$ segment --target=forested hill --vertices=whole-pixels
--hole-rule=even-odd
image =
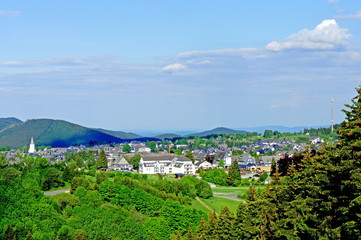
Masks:
[[[181,135],[170,133],[166,133],[164,134],[163,134],[155,136],[155,138],[164,139],[180,138],[182,137]]]
[[[121,142],[125,140],[99,131],[61,120],[41,119],[37,119],[35,120],[29,120],[23,123],[18,123],[7,128],[0,132],[0,146],[19,147],[27,146],[30,142],[31,137],[33,137],[37,145],[40,145],[56,147],[65,147],[73,145],[88,144],[111,142]]]
[[[231,129],[222,127],[219,127],[211,130],[198,133],[189,134],[188,136],[203,137],[205,137],[214,134],[241,134],[246,133],[246,131],[238,130]]]
[[[10,118],[0,118],[0,130],[3,130],[5,128],[15,124],[22,123],[22,121],[18,119],[13,117],[8,117]]]
[[[99,128],[98,129],[94,129],[94,130],[102,132],[106,134],[112,135],[112,136],[124,139],[132,139],[141,138],[143,137],[139,135],[134,133],[128,132],[117,131],[107,130]]]

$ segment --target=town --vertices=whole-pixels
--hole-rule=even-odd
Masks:
[[[93,153],[96,159],[100,151],[104,151],[107,159],[107,165],[100,170],[107,171],[117,171],[130,172],[137,171],[142,174],[188,174],[195,175],[200,169],[204,170],[217,168],[221,168],[227,170],[235,160],[238,164],[242,173],[270,172],[272,160],[277,161],[286,155],[291,156],[295,153],[300,153],[305,151],[308,147],[317,148],[322,145],[324,139],[318,136],[310,136],[306,133],[306,140],[302,142],[292,139],[283,138],[281,139],[263,139],[259,134],[253,133],[250,138],[240,141],[234,139],[242,139],[242,134],[221,134],[204,138],[197,137],[189,139],[189,138],[164,139],[160,141],[141,142],[137,141],[130,141],[129,143],[88,146],[83,145],[64,148],[36,147],[36,142],[32,137],[29,146],[22,151],[18,149],[13,149],[1,152],[6,158],[10,165],[19,162],[25,155],[40,156],[48,160],[50,164],[60,163],[72,154],[87,151]],[[88,160],[83,158],[85,167]],[[270,132],[267,129],[264,135]],[[131,161],[135,157],[137,161]]]

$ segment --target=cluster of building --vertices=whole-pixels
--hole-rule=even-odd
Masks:
[[[305,150],[306,144],[298,144],[291,140],[260,140],[247,146],[228,148],[224,142],[219,142],[217,147],[212,147],[205,149],[196,149],[192,150],[192,160],[184,156],[189,150],[188,146],[174,145],[174,147],[184,149],[181,155],[171,154],[167,151],[156,153],[151,153],[151,149],[144,143],[138,142],[130,142],[131,153],[123,153],[123,145],[103,145],[88,147],[84,146],[80,146],[64,148],[52,148],[36,151],[34,139],[32,138],[30,142],[28,154],[39,155],[46,158],[52,162],[60,162],[64,160],[68,152],[78,152],[86,150],[104,150],[107,156],[108,162],[108,170],[123,171],[134,171],[133,165],[129,164],[124,155],[130,156],[136,154],[141,154],[138,172],[144,174],[195,174],[198,169],[209,169],[221,167],[226,169],[230,166],[232,162],[237,161],[243,172],[266,171],[270,171],[272,160],[278,161],[282,156],[296,151],[299,152]],[[5,152],[1,152],[10,160],[10,164],[19,160],[24,153],[19,153],[19,151],[12,150]],[[231,154],[236,150],[242,150],[243,154],[239,155]],[[278,150],[276,155],[270,155],[264,154],[270,151],[274,152]],[[287,146],[288,151],[281,150]],[[321,141],[319,138],[314,141]]]

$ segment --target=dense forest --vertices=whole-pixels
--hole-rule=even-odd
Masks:
[[[172,233],[185,234],[189,227],[195,229],[202,219],[208,217],[201,211],[193,209],[188,206],[191,200],[196,197],[212,198],[212,191],[207,183],[192,176],[187,176],[179,180],[160,177],[148,179],[148,175],[143,175],[118,172],[106,172],[96,173],[92,171],[79,171],[70,167],[72,163],[49,166],[47,159],[27,157],[21,164],[6,167],[2,158],[2,163],[0,193],[0,239],[169,239]],[[66,185],[68,180],[70,184],[70,193],[63,193],[53,196],[45,196],[42,190],[60,187]]]

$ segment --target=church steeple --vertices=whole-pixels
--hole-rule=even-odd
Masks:
[[[36,149],[35,151],[35,145],[33,137],[32,136],[30,143],[28,152],[31,153],[35,153]]]

